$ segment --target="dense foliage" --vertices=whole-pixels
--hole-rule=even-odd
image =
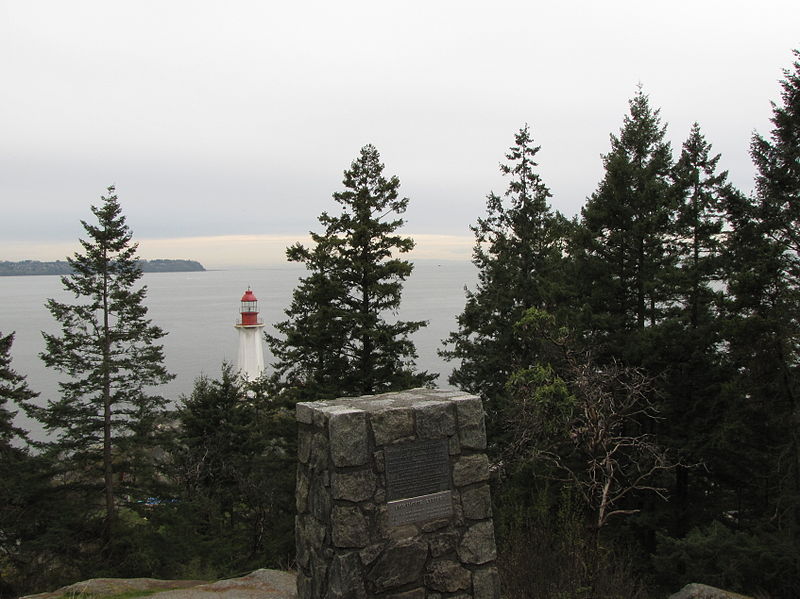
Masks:
[[[597,503],[585,502],[582,513],[588,530],[603,525],[598,547],[626,549],[641,557],[637,567],[653,589],[673,590],[688,582],[705,582],[733,590],[779,597],[800,595],[800,427],[798,423],[799,314],[798,246],[800,181],[800,62],[783,80],[782,106],[775,106],[771,137],[754,136],[751,151],[758,172],[754,196],[746,197],[731,186],[697,123],[674,161],[658,113],[641,90],[633,98],[619,134],[611,136],[611,151],[604,156],[605,173],[568,242],[567,256],[576,274],[577,294],[555,307],[556,318],[535,312],[518,323],[516,334],[522,339],[533,314],[557,323],[562,335],[534,335],[530,360],[519,360],[520,369],[508,379],[512,398],[503,414],[509,449],[527,447],[527,455],[505,456],[506,477],[498,491],[499,502],[498,521],[513,521],[522,503],[523,523],[508,527],[504,540],[509,557],[518,553],[516,529],[527,526],[539,533],[548,512],[554,523],[566,497],[582,496],[586,488],[584,477],[596,484],[612,470],[597,470],[597,456],[590,454],[575,459],[582,438],[591,431],[592,450],[603,452],[606,437],[600,432],[614,423],[601,402],[594,411],[595,423],[580,418],[586,401],[576,391],[575,364],[558,358],[559,351],[542,352],[546,340],[571,337],[588,359],[582,371],[601,400],[603,374],[619,366],[647,376],[651,387],[640,403],[648,409],[617,429],[615,438],[624,449],[616,452],[613,467],[654,476],[645,488],[616,492],[619,519],[603,522],[597,519]],[[629,435],[643,435],[666,459],[660,471],[649,469],[657,461],[629,453],[637,444]],[[589,571],[582,581],[594,597],[606,573]],[[608,397],[629,392],[632,384],[618,379]],[[533,309],[540,307],[538,295],[520,298]]]
[[[181,559],[170,565],[176,575],[189,568],[192,576],[220,577],[264,567],[285,568],[293,556],[294,474],[296,432],[292,402],[284,403],[265,394],[264,381],[246,382],[226,363],[218,380],[203,376],[196,380],[193,392],[181,401],[175,414],[175,429],[166,469],[170,481],[173,500],[156,507],[172,541],[179,543]]]
[[[24,442],[27,438],[26,432],[14,425],[14,418],[17,412],[12,410],[14,404],[19,405],[29,401],[37,396],[28,386],[24,376],[17,373],[11,366],[11,349],[14,338],[14,332],[3,336],[0,332],[0,451],[10,451],[15,442]]]
[[[13,423],[16,412],[12,410],[14,405],[33,399],[36,395],[28,386],[24,377],[16,372],[11,366],[11,349],[15,333],[4,335],[0,334],[0,482],[0,543],[0,595],[4,595],[12,586],[13,581],[7,581],[12,565],[19,563],[20,557],[16,540],[24,535],[21,519],[29,499],[25,483],[32,464],[32,459],[24,448],[27,437],[25,432]]]

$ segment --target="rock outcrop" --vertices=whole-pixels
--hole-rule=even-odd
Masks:
[[[751,597],[727,591],[706,585],[695,583],[691,583],[682,588],[681,590],[669,597],[669,599],[752,599]]]
[[[259,569],[244,577],[222,580],[211,583],[193,580],[162,580],[146,578],[122,579],[101,578],[88,580],[70,585],[51,592],[27,596],[19,599],[61,599],[65,597],[78,597],[89,596],[93,599],[98,599],[123,593],[134,593],[138,590],[148,597],[160,599],[296,599],[294,573],[264,569]]]

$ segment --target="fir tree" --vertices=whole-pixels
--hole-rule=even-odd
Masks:
[[[368,144],[344,174],[344,190],[332,195],[343,211],[336,217],[323,212],[319,219],[324,232],[311,234],[315,245],[310,249],[298,243],[287,250],[287,259],[304,263],[309,273],[295,289],[290,307],[286,310],[287,320],[277,324],[276,328],[283,338],[268,335],[267,340],[275,357],[276,381],[278,387],[304,400],[376,393],[428,384],[433,376],[415,370],[416,351],[410,335],[426,324],[422,321],[387,321],[386,316],[399,310],[403,282],[412,272],[413,264],[395,256],[412,250],[413,239],[395,234],[404,222],[399,216],[406,210],[409,198],[400,198],[398,192],[400,182],[396,176],[385,178],[378,150]]]
[[[274,393],[288,393],[300,400],[310,400],[335,397],[343,392],[341,375],[350,369],[350,361],[344,350],[343,342],[349,334],[349,320],[344,318],[345,308],[339,300],[346,290],[336,277],[335,267],[336,259],[329,254],[324,236],[311,233],[316,245],[312,248],[307,248],[298,243],[286,250],[289,261],[304,262],[309,274],[299,282],[293,293],[292,302],[286,312],[288,319],[274,326],[285,338],[267,335],[266,339],[277,361],[274,365],[277,370],[271,379]]]
[[[102,480],[104,553],[109,550],[117,498],[116,481],[125,473],[125,491],[140,496],[148,491],[140,488],[152,457],[148,450],[153,447],[156,424],[166,400],[162,397],[148,393],[147,388],[163,384],[172,378],[163,365],[163,350],[158,341],[166,334],[148,319],[145,305],[146,287],[134,288],[142,275],[136,260],[136,244],[131,243],[132,236],[112,186],[99,205],[91,208],[98,224],[81,221],[87,235],[87,240],[79,240],[84,251],[66,259],[74,272],[61,278],[64,288],[75,296],[76,303],[64,303],[49,299],[47,307],[61,328],[60,334],[43,333],[47,349],[40,355],[46,364],[67,376],[59,385],[61,396],[42,407],[26,404],[28,413],[42,423],[54,439],[41,444],[48,454],[57,457],[73,487],[77,484],[89,492]],[[94,501],[88,497],[87,510],[91,511]]]
[[[296,457],[296,425],[291,404],[266,395],[261,381],[247,383],[227,364],[223,364],[221,375],[217,380],[204,376],[197,379],[191,395],[183,399],[176,413],[178,425],[173,450],[173,473],[180,487],[176,509],[184,516],[177,521],[188,528],[173,530],[185,545],[181,550],[190,558],[204,562],[207,569],[221,575],[231,575],[249,568],[281,565],[291,552],[294,499],[294,465]]]
[[[575,251],[579,264],[578,282],[584,284],[579,296],[585,298],[583,327],[594,339],[592,343],[632,365],[640,365],[644,349],[637,343],[631,343],[630,333],[652,326],[662,320],[669,293],[666,287],[675,259],[667,247],[673,210],[670,181],[672,162],[670,144],[664,140],[666,128],[660,121],[659,111],[652,109],[648,98],[640,89],[630,102],[630,114],[625,116],[619,136],[611,135],[611,151],[603,157],[605,169],[604,178],[583,209],[581,226],[576,241]]]
[[[30,390],[24,376],[18,374],[11,367],[11,357],[10,353],[14,337],[14,332],[4,336],[0,333],[0,451],[4,452],[15,446],[15,442],[19,444],[27,441],[27,433],[13,424],[17,412],[10,409],[14,404],[23,405],[39,395]]]
[[[700,255],[707,268],[689,278],[700,282],[705,275],[709,282],[721,272],[726,294],[724,304],[711,299],[711,293],[701,288],[695,341],[706,340],[708,355],[696,358],[697,370],[675,373],[685,380],[685,388],[672,387],[673,401],[682,390],[686,394],[683,421],[671,422],[676,414],[669,414],[673,440],[680,441],[676,431],[686,422],[686,444],[704,464],[691,477],[704,483],[688,488],[688,524],[695,526],[682,538],[661,538],[655,564],[663,578],[677,585],[704,577],[718,586],[744,592],[757,588],[775,596],[797,596],[800,567],[800,415],[798,392],[800,356],[800,290],[798,276],[798,233],[800,222],[800,62],[795,62],[793,71],[785,71],[781,106],[773,106],[773,129],[769,138],[755,134],[750,149],[757,170],[755,195],[749,197],[730,189],[716,197],[709,211],[724,210],[722,262],[714,262],[713,240]],[[683,353],[702,353],[703,343],[681,347]],[[692,304],[686,305],[687,322],[692,322]],[[713,215],[708,232],[718,228]],[[674,360],[673,367],[682,366],[688,360]],[[692,287],[684,280],[683,292]],[[736,546],[735,556],[728,550]]]
[[[673,182],[677,202],[673,236],[679,269],[678,294],[679,310],[690,328],[695,330],[701,327],[714,317],[719,301],[719,284],[724,276],[723,237],[726,221],[724,211],[725,198],[731,193],[735,193],[727,182],[727,171],[717,172],[720,155],[711,156],[711,146],[705,139],[698,124],[695,123],[673,170]]]
[[[34,398],[38,395],[30,390],[24,378],[12,369],[10,352],[14,337],[14,332],[4,336],[0,333],[0,596],[11,596],[14,585],[21,576],[20,556],[22,539],[25,535],[26,524],[24,518],[31,490],[28,484],[29,473],[33,462],[24,446],[27,441],[27,433],[14,424],[14,418],[17,412],[10,409],[14,404],[18,405]]]
[[[599,368],[619,363],[626,368],[640,369],[648,376],[658,379],[663,373],[663,340],[660,336],[664,323],[671,315],[677,258],[674,246],[674,218],[677,204],[671,178],[673,165],[670,144],[665,140],[666,126],[662,124],[659,111],[652,108],[648,97],[640,89],[629,102],[629,113],[624,118],[619,134],[610,136],[611,149],[603,158],[605,172],[602,180],[582,210],[582,218],[570,249],[575,260],[577,295],[582,304],[577,312],[575,330],[584,346],[590,349]],[[631,494],[624,503],[625,509],[643,509],[637,520],[639,549],[646,552],[655,551],[654,529],[664,524],[669,514],[652,496]],[[642,417],[639,424],[645,432],[657,432],[658,421]]]
[[[795,50],[794,70],[784,70],[785,79],[781,82],[783,106],[773,105],[773,116],[771,120],[774,126],[769,140],[756,133],[751,146],[751,154],[757,170],[756,187],[760,217],[767,227],[768,235],[781,252],[781,268],[788,285],[795,289],[800,288],[800,50]]]
[[[755,134],[750,150],[757,170],[755,195],[748,201],[730,202],[733,224],[730,247],[732,256],[731,285],[730,351],[738,372],[735,391],[742,405],[759,405],[761,410],[749,419],[758,445],[754,455],[762,457],[758,475],[762,485],[755,497],[769,498],[767,504],[753,505],[754,514],[774,514],[772,521],[785,532],[792,534],[800,548],[800,426],[800,303],[800,60],[796,60],[782,82],[782,105],[773,105],[772,130],[769,138]],[[800,51],[795,51],[795,57],[800,58]]]
[[[731,375],[728,361],[723,353],[722,336],[726,257],[724,240],[728,228],[724,205],[737,193],[727,181],[727,172],[717,170],[720,155],[712,155],[711,147],[695,122],[672,173],[675,208],[669,249],[677,261],[668,283],[670,302],[656,336],[658,340],[647,362],[651,369],[661,375],[662,417],[660,432],[684,463],[675,470],[675,482],[670,503],[673,512],[672,533],[678,536],[684,536],[692,526],[719,515],[726,459],[721,459],[713,444],[719,441],[717,433],[729,407],[719,400],[722,387]],[[704,468],[690,468],[685,464],[703,464]]]
[[[490,192],[487,197],[486,216],[471,227],[475,237],[472,262],[479,269],[479,283],[474,291],[467,290],[464,310],[457,318],[458,330],[449,335],[440,354],[447,359],[461,361],[449,378],[450,383],[470,392],[479,394],[485,399],[491,431],[505,391],[506,381],[513,372],[536,358],[529,344],[517,334],[513,327],[530,307],[556,312],[566,295],[563,278],[565,242],[570,224],[558,213],[553,212],[548,203],[551,194],[535,170],[535,157],[541,147],[534,145],[527,125],[515,133],[515,143],[506,154],[507,164],[500,163],[500,171],[511,179],[503,197]]]

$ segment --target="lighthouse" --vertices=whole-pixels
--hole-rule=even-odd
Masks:
[[[264,326],[263,322],[259,317],[256,296],[249,287],[241,298],[240,315],[235,326],[239,333],[238,369],[241,375],[248,381],[253,381],[259,378],[264,370],[264,362],[261,333]]]

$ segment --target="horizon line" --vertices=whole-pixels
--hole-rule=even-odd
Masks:
[[[310,234],[306,233],[301,235],[281,234],[238,234],[132,239],[138,246],[140,258],[149,260],[158,259],[173,259],[194,260],[211,269],[234,266],[272,265],[287,262],[285,255],[287,247],[297,242],[311,244]],[[463,261],[471,259],[475,241],[472,235],[435,234],[427,233],[404,233],[415,241],[415,248],[403,256],[412,259],[453,260]],[[72,255],[81,248],[77,239],[72,242],[44,242],[32,240],[3,243],[3,260],[16,261],[26,260],[55,261]]]

